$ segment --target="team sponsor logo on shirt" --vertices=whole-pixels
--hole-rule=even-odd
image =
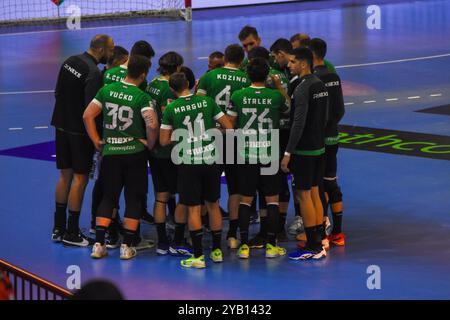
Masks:
[[[106,138],[106,143],[111,144],[125,144],[134,141],[134,138],[132,137],[110,137]]]
[[[76,70],[76,69],[72,67],[67,64],[65,64],[64,67],[65,69],[74,75],[78,78],[81,78],[82,74]]]
[[[317,93],[313,95],[313,99],[317,99],[325,97],[328,97],[328,92],[326,91],[318,93]]]
[[[331,87],[338,86],[340,85],[340,82],[338,81],[333,81],[325,83],[326,88],[327,87]]]

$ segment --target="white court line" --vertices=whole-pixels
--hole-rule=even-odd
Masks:
[[[420,96],[409,96],[411,97],[406,98],[410,100],[415,99],[419,99],[422,97]]]
[[[385,99],[385,101],[397,101],[400,99],[398,98],[389,98]]]
[[[56,158],[56,155],[51,155],[51,157]]]
[[[34,129],[47,129],[50,127],[46,126],[35,126]]]
[[[438,93],[434,94],[430,94],[430,97],[438,97],[442,96],[442,93]]]
[[[344,103],[344,105],[352,105],[355,103],[353,102],[346,102],[348,103]]]
[[[11,95],[28,94],[35,94],[48,93],[52,93],[55,91],[53,90],[42,90],[38,91],[23,91],[5,92],[0,92],[0,95]]]
[[[24,129],[21,127],[15,127],[13,128],[8,128],[9,131],[13,131],[22,130]]]
[[[375,100],[369,100],[362,102],[365,104],[374,103],[377,101]]]
[[[199,57],[196,59],[200,60],[204,60],[210,58],[208,57]]]
[[[336,69],[341,68],[348,68],[355,67],[368,66],[377,65],[388,64],[405,62],[423,60],[433,59],[437,58],[448,57],[450,56],[450,52],[445,54],[428,56],[412,58],[393,60],[368,63],[357,64],[347,65],[337,66],[335,67]]]

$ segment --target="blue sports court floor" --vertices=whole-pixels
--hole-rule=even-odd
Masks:
[[[110,279],[117,283],[127,298],[141,299],[450,299],[450,111],[450,1],[431,0],[427,1],[380,1],[382,23],[380,31],[366,28],[367,5],[348,5],[349,1],[331,1],[195,12],[192,24],[181,21],[162,21],[139,24],[83,28],[79,31],[31,31],[0,34],[0,257],[64,287],[68,276],[66,269],[72,265],[80,265],[82,281],[100,277]],[[347,113],[341,123],[357,130],[383,129],[384,139],[393,132],[409,140],[408,148],[395,148],[388,140],[370,144],[344,143],[339,155],[339,176],[344,194],[344,224],[348,245],[344,248],[332,248],[325,260],[314,262],[292,262],[287,257],[269,261],[263,257],[263,251],[254,250],[250,261],[239,261],[232,252],[226,251],[226,262],[201,270],[185,270],[180,267],[178,258],[157,256],[154,250],[144,252],[132,261],[120,261],[116,250],[106,260],[92,261],[89,249],[65,248],[50,242],[54,205],[54,189],[58,174],[52,156],[53,129],[49,126],[54,100],[52,93],[60,64],[67,57],[85,50],[92,36],[98,33],[109,33],[118,45],[130,48],[135,40],[146,39],[153,45],[158,56],[170,50],[178,50],[199,78],[206,69],[208,54],[238,41],[237,34],[244,24],[254,25],[259,31],[266,47],[275,40],[301,32],[326,39],[329,47],[328,59],[335,64],[344,84]],[[372,265],[380,266],[381,274],[381,290],[369,290],[367,268]],[[91,184],[87,190],[82,213],[82,226],[88,228]],[[417,144],[425,142],[427,147],[438,141],[438,146],[425,152]],[[154,237],[154,228],[149,226],[143,228],[148,237]],[[415,112],[424,109],[440,106],[437,112]],[[297,242],[293,241],[286,246],[292,250]],[[156,58],[149,78],[155,74]],[[227,199],[224,185],[222,204]],[[287,219],[293,218],[292,204]],[[149,207],[153,201],[150,189]]]

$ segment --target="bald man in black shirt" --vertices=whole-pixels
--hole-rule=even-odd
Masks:
[[[289,139],[284,157],[281,163],[281,167],[284,172],[292,171],[295,182],[295,195],[299,201],[307,239],[306,247],[289,254],[289,258],[296,260],[320,259],[326,256],[326,252],[322,246],[323,220],[323,210],[318,187],[323,178],[323,156],[325,152],[324,138],[327,118],[328,98],[328,93],[323,82],[312,73],[313,59],[312,52],[306,48],[300,48],[292,51],[288,65],[292,74],[299,76],[300,83],[295,89],[293,102],[295,109]]]
[[[92,39],[88,50],[82,54],[70,57],[62,64],[58,77],[55,92],[55,105],[51,124],[56,128],[56,155],[57,167],[60,171],[60,176],[56,187],[55,198],[56,206],[52,239],[56,242],[62,242],[67,245],[86,247],[94,242],[82,234],[79,228],[79,219],[84,193],[88,180],[88,174],[91,168],[94,148],[85,130],[83,119],[84,110],[103,85],[102,75],[96,64],[105,64],[113,54],[114,46],[112,38],[106,35],[97,35]],[[66,210],[68,206],[69,212],[69,218],[66,229]]]

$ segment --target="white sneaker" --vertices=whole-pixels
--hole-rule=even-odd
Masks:
[[[120,250],[120,259],[125,260],[131,259],[137,255],[137,252],[135,247],[128,247],[126,244],[122,244]]]
[[[240,243],[241,242],[237,239],[233,237],[231,237],[227,239],[228,248],[233,249],[237,249],[239,247]]]
[[[91,257],[95,259],[100,259],[108,255],[108,252],[105,244],[103,246],[99,243],[98,242],[94,244],[92,250]]]
[[[296,235],[300,233],[304,232],[304,226],[303,221],[301,216],[295,216],[293,221],[291,225],[289,226],[288,231],[289,234]]]
[[[139,251],[141,250],[145,250],[153,248],[155,246],[155,242],[153,240],[149,239],[145,239],[141,237],[141,239],[139,243],[135,246],[135,249]]]

